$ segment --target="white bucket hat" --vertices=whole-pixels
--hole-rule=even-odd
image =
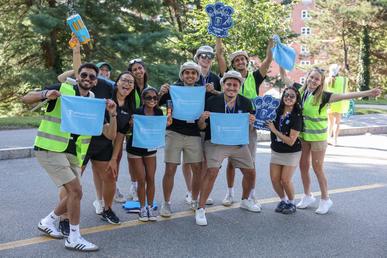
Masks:
[[[227,72],[223,75],[223,76],[220,81],[221,86],[225,85],[224,84],[224,82],[226,79],[233,78],[239,80],[241,85],[243,84],[244,80],[244,79],[240,73],[236,71],[232,70]]]
[[[340,68],[341,67],[337,64],[331,64],[329,67],[329,76],[333,77],[338,75]]]
[[[179,77],[182,82],[183,80],[183,76],[182,76],[184,71],[190,69],[192,69],[196,71],[198,76],[197,81],[199,80],[201,71],[201,67],[199,65],[192,61],[187,61],[189,62],[186,62],[182,65],[180,67]]]
[[[230,54],[229,57],[229,61],[232,66],[232,64],[234,59],[238,56],[242,56],[246,57],[247,60],[249,60],[249,57],[246,51],[242,50],[237,50],[239,51],[236,51]]]
[[[206,46],[202,46],[198,48],[194,57],[194,61],[197,62],[198,62],[198,56],[203,53],[210,54],[214,56],[214,51],[212,47],[210,46],[204,45]]]

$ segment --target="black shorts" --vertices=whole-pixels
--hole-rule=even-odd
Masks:
[[[95,146],[90,145],[87,153],[85,158],[83,162],[83,166],[86,166],[89,160],[102,161],[110,161],[113,151],[113,145],[111,144],[107,144],[109,145],[99,146]]]

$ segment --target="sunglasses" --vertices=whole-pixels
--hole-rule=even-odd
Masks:
[[[129,65],[131,65],[135,63],[141,63],[144,61],[142,59],[138,58],[134,59],[133,59],[129,61]]]
[[[212,60],[214,57],[214,55],[210,53],[201,53],[199,56],[199,58]]]
[[[285,98],[295,99],[296,97],[296,95],[294,94],[284,93],[283,97],[284,95],[284,99]]]
[[[97,79],[96,75],[87,73],[86,72],[82,72],[81,74],[80,72],[80,78],[85,79],[86,79],[88,76],[90,80],[93,81]]]
[[[156,96],[151,97],[153,96],[146,96],[145,95],[144,100],[149,101],[153,100],[156,101],[158,100],[158,97]]]

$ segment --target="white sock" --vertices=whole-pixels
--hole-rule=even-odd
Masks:
[[[44,224],[52,224],[59,219],[59,216],[54,213],[54,211],[53,211],[45,217],[42,221]]]
[[[293,199],[294,200],[289,200],[289,203],[294,204],[295,204],[295,200]]]
[[[282,198],[281,197],[281,201],[283,201],[287,203],[288,202],[288,198],[286,197]]]
[[[249,199],[253,199],[255,196],[255,188],[254,188],[250,191],[249,198]]]
[[[228,195],[233,196],[234,196],[234,188],[233,187],[229,187],[228,190]]]
[[[69,241],[72,242],[76,240],[80,237],[80,233],[79,224],[78,225],[74,225],[70,224]]]

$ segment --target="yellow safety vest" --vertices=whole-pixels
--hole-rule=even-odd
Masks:
[[[338,94],[346,93],[348,89],[348,78],[340,76],[335,77],[335,83],[332,85],[327,85],[327,91]],[[333,113],[340,113],[342,114],[347,112],[349,108],[349,101],[347,100],[343,100],[341,101],[335,102],[329,104],[329,111]]]
[[[248,75],[240,89],[239,95],[240,94],[250,99],[254,99],[257,97],[258,97],[256,90],[255,78],[254,77],[252,72],[248,72]]]

